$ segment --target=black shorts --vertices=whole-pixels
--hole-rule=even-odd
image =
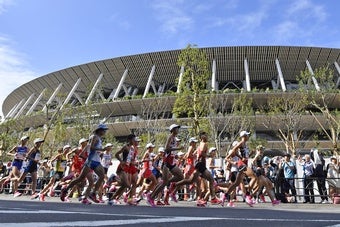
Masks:
[[[24,171],[26,173],[30,173],[37,172],[37,164],[36,162],[31,160],[27,166]]]
[[[175,165],[171,165],[167,163],[166,162],[166,166],[170,171],[175,167],[177,166]]]
[[[57,180],[61,180],[63,178],[64,174],[64,172],[63,172],[57,171],[59,172],[54,172],[56,173],[52,176]]]
[[[104,170],[105,176],[108,172],[108,169],[110,168],[105,168],[104,166]]]
[[[196,171],[197,169],[202,175],[206,169],[207,169],[205,163],[201,162],[197,162],[195,166]]]

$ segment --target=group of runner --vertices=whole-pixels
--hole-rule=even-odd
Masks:
[[[248,164],[249,150],[247,143],[250,133],[246,131],[240,132],[240,141],[234,142],[225,159],[229,178],[217,182],[214,161],[217,148],[208,146],[208,136],[206,132],[200,132],[197,139],[193,137],[189,139],[187,150],[182,146],[178,137],[180,125],[172,124],[169,128],[169,134],[164,147],[159,147],[157,155],[154,150],[156,146],[151,143],[146,144],[145,152],[140,152],[139,139],[135,134],[128,135],[126,144],[113,155],[119,162],[115,175],[107,176],[108,168],[112,163],[112,151],[113,145],[109,143],[104,146],[102,141],[108,128],[105,124],[99,124],[88,139],[83,138],[79,140],[79,146],[73,149],[69,144],[58,150],[57,154],[48,161],[54,164],[54,173],[50,179],[40,191],[36,192],[38,164],[42,165],[40,147],[45,140],[38,138],[34,140],[34,147],[30,149],[27,148],[29,137],[21,137],[20,144],[7,153],[13,156],[12,170],[8,176],[0,180],[0,186],[11,181],[14,197],[21,196],[18,187],[29,172],[32,180],[31,191],[32,198],[37,198],[41,201],[45,201],[45,195],[54,196],[56,189],[60,187],[60,200],[68,203],[74,194],[78,194],[79,200],[82,204],[104,203],[104,197],[109,205],[125,203],[129,205],[136,205],[144,198],[151,207],[169,205],[169,198],[176,203],[179,197],[178,192],[183,193],[182,199],[188,199],[190,194],[195,191],[195,198],[190,198],[196,200],[197,206],[206,206],[209,202],[213,205],[223,205],[226,201],[228,206],[234,207],[235,194],[239,190],[243,190],[244,200],[249,206],[253,206],[255,198],[263,198],[266,193],[274,206],[279,203],[275,198],[271,181],[265,176],[263,168],[263,147],[258,147],[252,166]],[[23,163],[28,159],[28,165],[21,171]],[[71,167],[66,173],[67,166]]]

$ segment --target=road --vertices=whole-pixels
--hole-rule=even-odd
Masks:
[[[310,227],[319,226],[340,226],[340,205],[326,204],[283,204],[273,207],[270,203],[262,204],[257,204],[252,208],[242,203],[237,203],[237,207],[233,208],[217,206],[212,206],[204,208],[196,207],[194,202],[180,202],[167,207],[150,208],[143,200],[139,206],[132,206],[122,205],[110,206],[103,204],[98,204],[84,205],[77,202],[67,203],[63,203],[57,198],[46,198],[46,202],[34,201],[25,196],[14,199],[11,195],[0,195],[0,226],[12,227],[23,226],[41,227],[48,226],[142,226],[169,226],[173,227],[226,226],[296,226],[306,226]]]

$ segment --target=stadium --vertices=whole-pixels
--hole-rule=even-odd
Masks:
[[[46,111],[52,112],[58,109],[62,111],[90,105],[94,108],[92,114],[96,120],[105,119],[109,126],[110,133],[117,138],[121,138],[141,127],[149,128],[153,121],[165,126],[170,124],[175,120],[172,114],[172,110],[175,102],[178,83],[185,69],[177,64],[178,57],[182,50],[171,50],[140,54],[112,58],[79,65],[53,72],[35,79],[15,89],[5,100],[2,107],[5,121],[11,119],[23,121],[23,129],[40,127],[47,123]],[[285,46],[236,46],[234,47],[221,47],[201,48],[206,54],[210,65],[211,75],[208,88],[221,96],[227,95],[232,96],[244,91],[256,103],[260,103],[272,96],[289,96],[299,87],[296,78],[302,71],[307,70],[313,75],[313,70],[326,64],[334,71],[334,82],[338,91],[340,83],[340,68],[338,64],[340,59],[340,49],[311,47]],[[270,148],[277,149],[283,148],[280,140],[273,132],[277,126],[270,128],[264,126],[267,117],[254,114],[255,121],[254,134],[258,137],[268,140]],[[314,132],[320,129],[318,122],[325,122],[322,116],[316,118],[306,113],[299,127],[303,128],[305,132]],[[327,106],[334,110],[340,107],[340,92],[329,94]],[[146,109],[151,106],[157,109],[158,117],[146,117]],[[311,138],[306,135],[304,148],[313,147],[315,143],[307,143]],[[324,137],[320,137],[320,144],[325,147],[331,146]],[[182,124],[191,119],[180,119]],[[320,86],[313,80],[316,89]]]

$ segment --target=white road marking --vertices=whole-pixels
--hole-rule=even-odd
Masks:
[[[72,211],[68,211],[48,210],[30,210],[16,209],[14,210],[0,210],[0,214],[38,214],[36,213],[43,214],[78,214],[93,215],[112,216],[116,216],[135,217],[148,217],[153,218],[151,217],[157,218],[161,216],[148,215],[128,214],[120,214],[104,213],[84,212]]]
[[[55,227],[62,226],[93,226],[91,227],[98,226],[116,226],[147,223],[171,223],[176,222],[199,221],[224,220],[221,218],[212,218],[206,217],[208,218],[200,217],[168,217],[164,218],[149,219],[151,218],[142,219],[118,220],[89,221],[84,221],[62,222],[40,222],[18,223],[2,223],[4,224],[8,227],[22,227],[24,223],[25,227],[42,227],[57,226]]]

